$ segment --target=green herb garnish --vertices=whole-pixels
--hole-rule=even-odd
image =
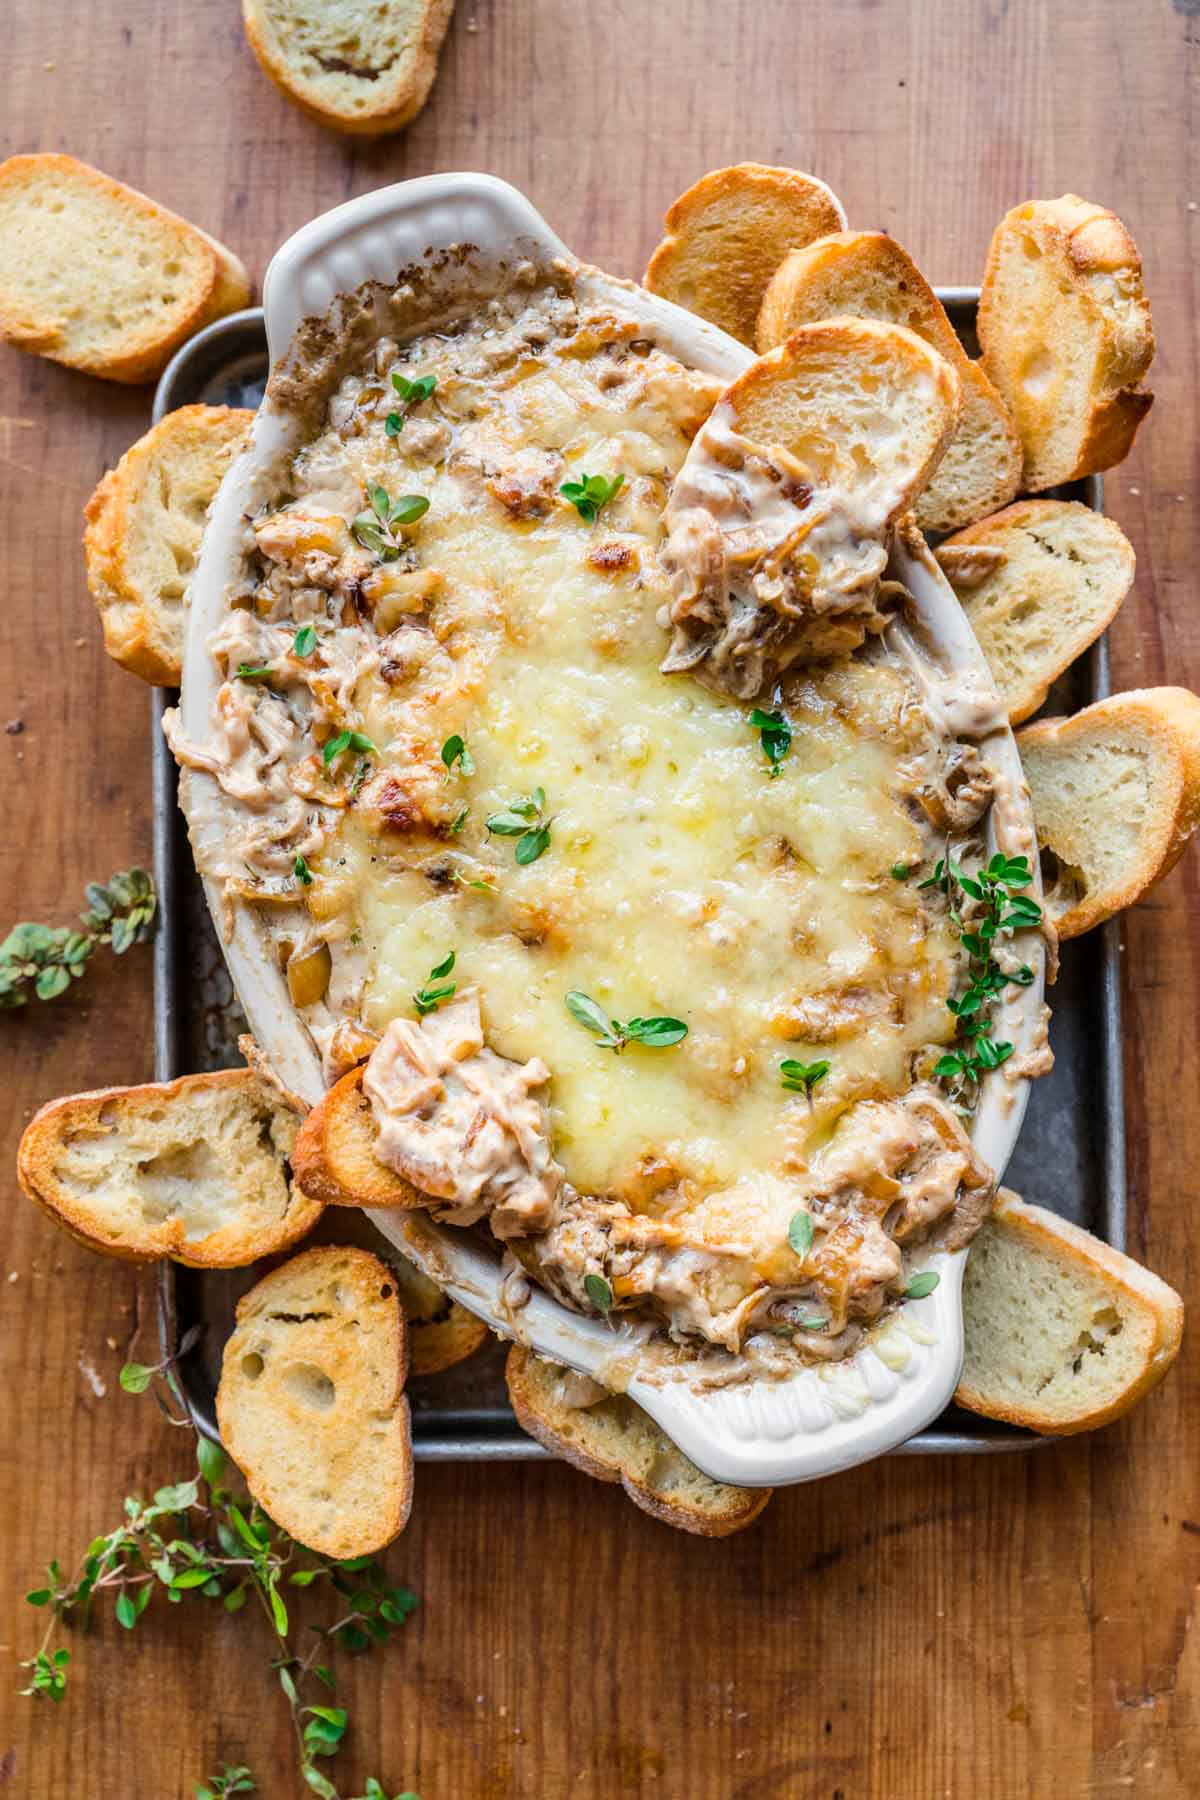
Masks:
[[[227,1485],[233,1471],[216,1443],[197,1437],[195,1476],[158,1489],[149,1502],[134,1494],[125,1499],[123,1517],[113,1530],[92,1539],[74,1577],[66,1577],[58,1560],[49,1563],[47,1584],[26,1594],[27,1603],[50,1614],[40,1647],[22,1666],[31,1674],[24,1695],[61,1704],[68,1690],[71,1652],[53,1644],[59,1625],[88,1627],[98,1597],[110,1596],[117,1624],[131,1632],[138,1628],[153,1600],[164,1596],[200,1617],[213,1616],[198,1602],[219,1602],[222,1613],[235,1616],[253,1599],[259,1602],[274,1636],[270,1662],[290,1712],[303,1787],[326,1800],[339,1800],[339,1790],[317,1763],[337,1753],[349,1724],[345,1709],[329,1703],[338,1683],[323,1656],[340,1647],[355,1653],[386,1642],[407,1620],[418,1603],[411,1590],[390,1585],[382,1565],[365,1554],[340,1561],[301,1549],[251,1499]],[[301,1653],[293,1610],[303,1604],[299,1592],[326,1582],[334,1599],[332,1622],[310,1626],[312,1645]],[[215,1800],[259,1791],[247,1766],[226,1767],[191,1788],[197,1800]],[[168,1365],[147,1370],[128,1364],[121,1380],[127,1391],[142,1392]],[[372,1777],[361,1800],[387,1800],[383,1787]]]
[[[297,854],[294,860],[293,871],[296,878],[302,886],[312,885],[313,877],[306,859],[301,852]]]
[[[348,749],[353,749],[361,753],[379,754],[377,746],[365,735],[357,731],[343,730],[325,744],[323,751],[323,762],[325,767],[329,767],[336,759]]]
[[[202,1783],[196,1785],[194,1789],[195,1800],[226,1800],[227,1796],[255,1793],[259,1791],[248,1767],[244,1766],[232,1767],[225,1765],[219,1775],[210,1776]]]
[[[465,777],[473,776],[475,772],[475,764],[471,753],[463,737],[454,733],[443,742],[440,755],[447,772],[447,781],[457,766],[458,772]]]
[[[803,1209],[793,1215],[788,1228],[788,1243],[795,1254],[802,1259],[806,1257],[812,1245],[814,1234],[814,1225],[812,1215]]]
[[[369,489],[370,509],[360,513],[353,522],[352,530],[360,543],[372,550],[385,562],[395,560],[400,554],[402,547],[395,534],[395,527],[413,524],[428,511],[430,503],[427,497],[420,495],[403,495],[393,500],[382,486],[374,485]]]
[[[451,823],[449,828],[451,835],[458,835],[463,828],[470,814],[470,804],[462,806]]]
[[[682,1021],[671,1017],[633,1018],[623,1024],[611,1017],[590,997],[578,990],[570,990],[565,997],[566,1007],[573,1017],[587,1029],[596,1034],[602,1046],[620,1052],[630,1042],[649,1047],[670,1047],[680,1042],[687,1035],[688,1025]]]
[[[749,722],[751,727],[759,731],[761,746],[773,779],[781,773],[780,764],[791,746],[792,736],[790,725],[780,710],[768,712],[756,708],[751,712]]]
[[[109,944],[118,956],[152,937],[156,919],[157,895],[149,873],[137,868],[114,874],[107,886],[91,883],[84,889],[88,910],[81,914],[83,931],[26,921],[15,925],[0,945],[0,1010],[24,1006],[32,993],[41,1000],[50,1001],[65,992],[73,980],[80,979],[91,956],[99,945]]]
[[[589,1299],[599,1312],[607,1317],[613,1306],[613,1294],[609,1282],[603,1277],[594,1273],[589,1273],[584,1278],[584,1289]]]
[[[219,1775],[210,1776],[202,1783],[196,1785],[194,1789],[195,1800],[225,1800],[229,1796],[258,1793],[256,1783],[247,1766],[232,1767],[225,1765]]]
[[[998,852],[972,876],[949,856],[939,859],[932,874],[918,884],[921,890],[939,889],[949,900],[949,916],[970,959],[968,984],[961,996],[948,998],[947,1006],[957,1021],[958,1046],[940,1056],[932,1073],[961,1087],[966,1084],[978,1085],[983,1075],[1001,1066],[1013,1055],[1014,1045],[993,1039],[994,1023],[989,1015],[996,998],[1010,985],[1027,986],[1035,979],[1033,970],[1025,963],[1011,971],[1003,969],[992,952],[997,939],[1041,924],[1043,908],[1020,890],[1028,886],[1034,877],[1026,856],[1008,857]],[[955,888],[973,904],[969,919]]]
[[[422,1017],[437,1009],[442,1000],[452,998],[456,991],[456,982],[444,983],[443,978],[450,974],[454,967],[457,953],[452,950],[440,963],[431,969],[427,979],[428,983],[442,982],[437,986],[424,985],[411,997],[418,1013]]]
[[[252,665],[240,662],[236,671],[237,678],[245,681],[268,679],[275,673],[274,669],[269,665]]]
[[[780,1065],[781,1084],[788,1091],[802,1092],[811,1100],[812,1090],[827,1074],[831,1066],[830,1060],[820,1060],[807,1064],[794,1059],[784,1059]]]
[[[892,865],[890,872],[892,878],[898,881],[902,881],[907,879],[910,873],[910,868],[908,864],[902,862],[898,862]]]
[[[411,410],[431,396],[437,386],[437,377],[433,375],[420,376],[410,379],[397,371],[391,373],[391,384],[405,404],[403,411],[390,413],[385,420],[385,431],[390,438],[399,435]]]
[[[904,1291],[903,1297],[907,1299],[922,1299],[932,1293],[940,1285],[940,1275],[934,1271],[923,1271],[914,1276]]]
[[[552,820],[544,817],[546,798],[544,789],[538,786],[528,798],[523,796],[510,801],[508,808],[489,816],[484,823],[489,834],[519,838],[514,854],[516,863],[523,866],[536,861],[550,845]]]
[[[624,474],[620,473],[610,479],[600,475],[590,476],[582,472],[579,480],[566,482],[560,486],[560,494],[572,504],[582,519],[589,523],[595,523],[601,509],[612,500],[623,486]]]
[[[313,624],[309,623],[300,627],[295,634],[293,642],[293,654],[300,658],[307,658],[313,653],[317,642],[317,634]]]

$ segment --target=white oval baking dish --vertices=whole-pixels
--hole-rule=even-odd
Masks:
[[[887,1452],[927,1425],[947,1404],[957,1383],[962,1355],[961,1285],[966,1253],[934,1252],[927,1262],[942,1278],[931,1297],[904,1305],[883,1332],[842,1363],[813,1367],[783,1381],[757,1380],[715,1389],[694,1388],[683,1378],[650,1380],[636,1368],[636,1340],[627,1327],[578,1316],[538,1289],[515,1315],[502,1305],[500,1262],[466,1235],[419,1214],[372,1213],[377,1229],[493,1328],[575,1368],[624,1387],[701,1468],[717,1479],[750,1485],[795,1483],[816,1478]],[[266,327],[273,364],[285,352],[299,324],[371,280],[394,284],[399,273],[438,252],[469,244],[478,266],[564,256],[578,269],[590,292],[613,300],[654,326],[662,344],[686,362],[732,380],[752,359],[751,352],[712,326],[634,286],[578,264],[524,197],[498,179],[476,174],[449,174],[401,183],[344,204],[305,226],[276,253],[263,284]],[[259,474],[289,439],[289,422],[274,411],[269,393],[245,453],[230,471],[215,502],[192,589],[181,702],[183,732],[190,741],[204,741],[219,678],[207,646],[241,557],[241,526]],[[231,935],[221,934],[229,969],[253,1033],[281,1079],[311,1102],[325,1091],[319,1059],[291,1005],[283,976],[253,913],[239,906]],[[893,571],[914,596],[923,656],[944,670],[973,670],[990,687],[986,664],[953,594],[923,544],[913,539],[893,546]],[[977,1148],[999,1176],[1015,1143],[1027,1099],[1027,1080],[1007,1080],[1003,1069],[986,1078],[971,1133]],[[1011,819],[1000,846],[1010,853],[1033,850],[1032,819],[1013,737],[1006,728],[985,740],[981,753],[1012,794]],[[1026,951],[1037,977],[1031,987],[1008,991],[999,1026],[1020,1056],[1035,1047],[1041,1027],[1043,961],[1040,940]],[[225,801],[210,776],[188,771],[180,789],[195,846],[221,830]],[[209,903],[220,932],[225,902],[208,883]]]

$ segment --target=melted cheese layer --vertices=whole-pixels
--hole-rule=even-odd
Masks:
[[[505,1057],[549,1063],[554,1150],[575,1187],[647,1207],[670,1184],[695,1197],[729,1187],[748,1172],[799,1169],[852,1099],[904,1094],[929,1046],[949,1040],[956,943],[891,866],[919,862],[929,846],[904,801],[903,765],[929,732],[906,676],[882,663],[853,663],[784,683],[793,746],[773,780],[745,706],[659,669],[667,639],[657,620],[668,586],[657,559],[665,497],[712,387],[656,353],[606,387],[609,357],[555,345],[481,382],[455,383],[452,346],[431,339],[410,352],[411,371],[440,371],[438,398],[419,417],[448,419],[452,442],[429,461],[417,436],[386,439],[380,422],[345,441],[320,440],[300,468],[299,502],[345,477],[429,496],[430,510],[408,537],[437,583],[420,626],[401,624],[392,644],[404,672],[369,672],[354,694],[368,733],[402,781],[421,769],[446,822],[471,808],[459,831],[441,843],[381,829],[371,813],[352,809],[318,865],[353,891],[366,966],[361,1015],[376,1029],[412,1009],[412,995],[452,949],[458,987],[478,987],[487,1042]],[[669,1014],[689,1025],[677,1047],[606,1050],[566,1011],[565,994],[581,989],[619,1020]],[[534,864],[516,866],[513,839],[488,835],[484,820],[542,787],[551,845]],[[624,489],[591,525],[558,495],[561,481],[597,473],[626,475]],[[778,1065],[786,1057],[832,1064],[809,1101],[783,1089]],[[476,773],[443,782],[439,746],[456,731],[468,741]]]

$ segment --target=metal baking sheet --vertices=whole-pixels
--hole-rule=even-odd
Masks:
[[[1060,980],[1052,993],[1054,1073],[1034,1084],[1023,1133],[1004,1179],[1021,1194],[1079,1223],[1120,1249],[1125,1245],[1126,1204],[1118,924],[1114,922],[1064,947]],[[192,864],[184,823],[176,804],[176,771],[161,732],[161,713],[173,697],[155,694],[153,709],[154,854],[162,918],[154,949],[156,1078],[240,1064],[235,1039],[245,1027]],[[519,1429],[507,1402],[503,1376],[505,1347],[493,1341],[475,1357],[442,1375],[410,1381],[415,1456],[442,1461],[539,1458],[549,1454]],[[179,1365],[179,1389],[198,1425],[215,1436],[214,1397],[222,1348],[232,1325],[234,1305],[262,1271],[201,1272],[166,1263],[160,1285],[160,1330],[166,1355],[194,1323],[205,1327],[198,1345]],[[159,382],[153,417],[193,402],[257,406],[265,384],[267,356],[261,309],[250,309],[209,326],[178,353]],[[982,1453],[1033,1448],[1046,1439],[951,1408],[896,1453]],[[1110,692],[1107,647],[1102,640],[1055,686],[1046,711],[1070,713]],[[390,1251],[365,1220],[351,1210],[330,1209],[314,1234],[317,1241],[359,1240],[386,1256]],[[973,355],[976,289],[938,290],[960,336]],[[1062,492],[1103,510],[1102,480],[1095,478]]]

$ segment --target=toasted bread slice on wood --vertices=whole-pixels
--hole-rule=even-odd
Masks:
[[[179,345],[209,321],[247,305],[251,288],[243,265],[226,247],[147,197],[68,155],[15,155],[0,165],[0,339],[74,368],[118,382],[136,384],[154,380]]]
[[[801,325],[844,315],[907,326],[955,366],[962,384],[962,407],[954,437],[916,505],[917,520],[924,530],[953,531],[1006,505],[1017,493],[1021,469],[1021,447],[1006,406],[980,366],[968,358],[940,301],[906,252],[889,235],[879,232],[842,232],[790,252],[771,279],[762,302],[755,336],[760,353],[774,348]]]
[[[1049,1434],[1070,1434],[1104,1425],[1125,1412],[1164,1377],[1180,1347],[1184,1309],[1180,1296],[1156,1275],[1074,1224],[1001,1189],[993,1213],[972,1244],[964,1282],[965,1361],[956,1401],[973,1411]]]
[[[1173,868],[1200,821],[1200,698],[1183,688],[1165,687],[1119,693],[1070,717],[1040,721],[1019,731],[1016,740],[1030,789],[1043,865],[1046,907],[1062,939],[1076,936],[1137,901]]]
[[[359,1207],[415,1209],[428,1205],[428,1196],[418,1192],[409,1182],[378,1160],[374,1153],[377,1131],[370,1102],[362,1092],[363,1064],[341,1077],[306,1118],[298,1136],[292,1158],[296,1180],[305,1193],[328,1204]]]
[[[435,1375],[459,1364],[477,1351],[489,1337],[488,1326],[454,1301],[407,1258],[389,1250],[387,1259],[396,1279],[400,1300],[406,1318],[409,1350],[409,1371],[412,1376]]]
[[[1077,502],[1032,499],[1019,502],[945,540],[935,552],[975,631],[1013,725],[1026,720],[1044,704],[1051,685],[1111,623],[1134,580],[1134,550],[1114,521]]]
[[[771,1497],[771,1488],[746,1489],[714,1481],[694,1466],[637,1404],[517,1345],[510,1350],[505,1371],[511,1404],[522,1428],[553,1452],[595,1478],[610,1483],[620,1482],[634,1504],[661,1522],[697,1535],[722,1538],[745,1528],[757,1518]]]
[[[132,673],[157,686],[177,686],[180,680],[185,596],[198,555],[207,512],[229,464],[245,442],[255,414],[247,410],[191,404],[167,415],[127,451],[115,468],[105,474],[85,507],[84,549],[89,588],[98,606],[108,655]]]
[[[724,392],[719,406],[728,406],[737,433],[768,452],[779,450],[811,472],[815,480],[843,492],[873,488],[887,499],[887,518],[879,521],[880,529],[908,510],[936,467],[955,429],[960,393],[958,375],[950,363],[907,327],[842,317],[803,326],[778,347],[760,358]]]
[[[1140,387],[1153,358],[1155,343],[1150,307],[1143,290],[1141,258],[1131,235],[1111,212],[1069,193],[1056,200],[1027,202],[1009,211],[992,237],[981,293],[977,325],[986,368],[1013,414],[1024,452],[1023,488],[1036,492],[1113,466],[1128,454],[1138,427],[1152,404],[1152,395]]]
[[[25,1192],[89,1249],[144,1262],[165,1257],[194,1267],[237,1268],[291,1247],[313,1226],[323,1209],[295,1186],[288,1164],[300,1120],[275,1088],[250,1069],[187,1076],[171,1083],[102,1090],[53,1100],[37,1113],[24,1132],[18,1150],[18,1179]]]
[[[453,11],[454,0],[390,0],[383,6],[375,0],[243,0],[243,20],[247,38],[260,66],[281,92],[315,122],[349,135],[380,136],[400,130],[420,112],[437,75],[439,51]]]
[[[713,322],[744,343],[753,346],[760,304],[774,271],[789,251],[845,227],[845,216],[839,201],[822,181],[798,171],[748,162],[710,172],[676,199],[663,218],[667,235],[652,255],[643,280],[646,288]]]
[[[235,1328],[225,1346],[216,1403],[221,1438],[259,1505],[296,1540],[316,1552],[340,1559],[377,1552],[402,1532],[410,1512],[413,1478],[410,1414],[404,1390],[407,1363],[405,1321],[392,1271],[371,1253],[352,1247],[321,1247],[307,1251],[272,1271],[238,1302]]]

